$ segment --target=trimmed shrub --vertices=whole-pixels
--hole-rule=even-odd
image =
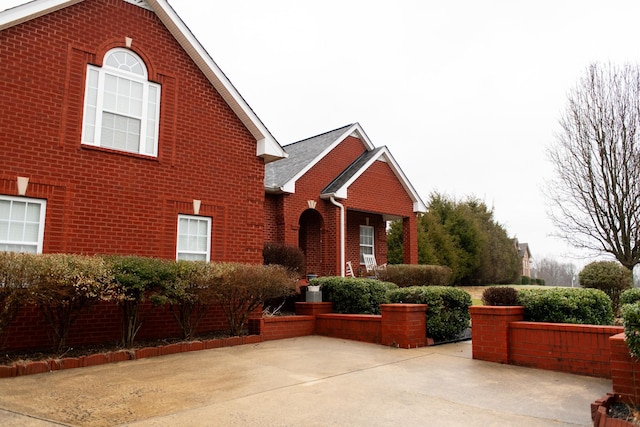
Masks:
[[[625,332],[625,339],[631,354],[640,360],[640,301],[632,304],[626,304],[622,306],[622,311],[623,324]]]
[[[615,261],[595,261],[585,266],[579,274],[578,277],[580,285],[585,288],[592,288],[599,289],[606,293],[611,299],[614,313],[618,313],[620,302],[620,295],[623,291],[632,287],[632,274],[630,270]]]
[[[613,314],[611,300],[604,292],[596,289],[578,288],[553,288],[549,289],[523,289],[518,292],[518,304],[524,306],[524,316],[526,321],[603,325],[611,325],[613,321]]]
[[[525,285],[529,285],[531,282],[531,280],[529,276],[521,276],[521,279],[520,284]]]
[[[387,265],[385,269],[380,269],[377,274],[381,280],[394,283],[400,287],[421,286],[446,286],[451,285],[452,277],[452,272],[451,268],[445,266],[429,265],[415,265],[399,264],[397,265]]]
[[[632,304],[638,302],[640,302],[640,288],[633,288],[625,291],[620,295],[620,303],[621,305],[628,304]]]
[[[264,265],[270,265],[275,264],[283,266],[295,274],[296,278],[304,277],[306,273],[305,269],[306,261],[304,253],[298,246],[282,244],[282,243],[270,242],[264,244],[263,253]]]
[[[34,264],[33,259],[35,255],[11,252],[0,252],[0,337],[16,317],[21,306],[25,303],[29,282]],[[3,345],[3,341],[0,341],[0,349]]]
[[[312,285],[320,285],[323,292],[323,298],[327,301],[333,302],[333,308],[336,313],[357,314],[380,314],[380,304],[388,303],[387,293],[389,290],[396,289],[398,286],[392,283],[373,279],[359,278],[348,278],[330,276],[312,279],[309,284]]]
[[[212,288],[216,301],[222,305],[230,330],[231,335],[238,336],[243,333],[244,327],[251,314],[267,300],[285,296],[295,292],[295,285],[296,279],[291,276],[291,272],[283,266],[277,265],[255,265],[232,263],[210,263],[209,268],[204,277],[202,284]]]
[[[80,313],[108,296],[108,288],[111,283],[111,276],[102,258],[67,254],[47,254],[35,256],[31,259],[35,264],[30,278],[31,284],[29,290],[30,298],[38,307],[51,329],[51,337],[55,348],[58,352],[64,349],[68,332]]]
[[[497,286],[493,286],[484,290],[482,296],[482,303],[487,306],[514,306],[518,305],[518,294],[517,290],[511,287]]]
[[[140,303],[148,299],[153,299],[157,295],[163,295],[167,287],[176,280],[176,274],[175,261],[132,256],[111,255],[104,258],[113,275],[113,285],[111,299],[117,301],[122,311],[122,344],[127,347],[131,347],[138,332],[144,320],[143,315],[139,311]]]
[[[393,290],[388,293],[389,303],[406,303],[427,304],[427,336],[432,338],[436,341],[445,341],[455,339],[461,335],[470,324],[470,316],[468,308],[471,304],[471,296],[466,292],[458,288],[438,286],[421,287],[412,287]]]
[[[171,313],[181,329],[184,339],[190,340],[196,335],[198,325],[210,306],[215,300],[214,290],[205,279],[209,266],[206,262],[178,260],[175,265],[176,273],[176,280],[168,283],[163,292],[152,297],[155,304],[168,304]]]

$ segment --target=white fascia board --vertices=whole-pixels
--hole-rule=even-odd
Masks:
[[[353,127],[351,128],[350,129],[349,135],[353,134],[355,132],[357,133],[359,137],[367,147],[369,151],[373,150],[375,147],[359,123],[355,123]]]
[[[183,48],[197,65],[250,132],[257,142],[256,155],[268,162],[287,157],[286,153],[280,144],[275,139],[249,106],[219,67],[166,0],[147,0],[147,2]]]
[[[30,20],[39,17],[75,4],[84,0],[35,0],[0,12],[0,31]]]
[[[334,197],[343,199],[347,199],[348,187],[354,182],[376,161],[383,161],[387,162],[405,190],[413,202],[413,211],[417,213],[423,213],[427,212],[426,206],[417,193],[391,154],[386,146],[379,152],[377,156],[371,159],[361,167],[359,171],[337,191],[334,193]],[[384,160],[380,158],[384,156]]]
[[[295,193],[295,184],[297,180],[305,174],[346,138],[356,132],[365,145],[367,146],[369,150],[375,148],[357,122],[350,127],[329,146],[324,150],[288,181],[284,184],[283,189],[292,189],[291,191],[285,190],[284,191]]]

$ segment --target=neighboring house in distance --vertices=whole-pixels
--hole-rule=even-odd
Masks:
[[[519,243],[517,239],[514,239],[514,243],[515,247],[518,252],[521,262],[521,275],[524,276],[531,277],[531,261],[532,257],[528,243]]]
[[[0,13],[0,250],[7,251],[134,254],[156,257],[261,263],[264,237],[264,164],[287,156],[284,151],[165,0],[36,0]]]
[[[296,245],[303,249],[307,263],[307,272],[323,275],[344,275],[345,263],[350,260],[357,273],[358,264],[364,268],[363,254],[374,254],[379,265],[387,262],[386,225],[388,220],[403,220],[404,264],[418,264],[417,215],[426,211],[426,207],[386,146],[375,148],[360,125],[356,123],[285,146],[289,157],[267,165],[265,176],[265,241]]]

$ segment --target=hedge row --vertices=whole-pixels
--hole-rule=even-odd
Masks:
[[[554,289],[523,289],[518,292],[518,303],[525,308],[524,315],[526,321],[602,325],[611,325],[613,321],[613,313],[611,299],[602,291],[596,289],[574,288],[556,288]]]
[[[122,343],[130,347],[141,325],[138,309],[143,301],[150,300],[155,304],[168,304],[185,337],[189,338],[195,334],[198,323],[211,304],[222,304],[232,335],[241,333],[249,316],[264,300],[292,293],[295,288],[295,282],[286,269],[280,266],[249,265],[230,263],[212,263],[166,260],[133,256],[87,256],[64,254],[49,254],[41,255],[0,252],[0,336],[16,315],[21,305],[36,304],[51,329],[54,345],[59,350],[64,347],[68,333],[79,313],[100,301],[111,301],[118,304],[122,313]]]
[[[380,269],[378,273],[380,280],[386,281],[394,283],[400,287],[421,286],[447,286],[452,284],[452,272],[451,268],[445,266],[429,265],[416,265],[398,264],[396,265],[387,265],[386,269]]]
[[[437,341],[445,341],[454,339],[460,336],[470,325],[470,315],[468,309],[472,302],[469,293],[458,288],[437,286],[421,287],[412,287],[396,289],[389,292],[389,301],[393,303],[404,303],[427,304],[427,335]]]
[[[380,314],[380,304],[388,303],[387,292],[398,287],[395,284],[374,279],[356,278],[347,278],[330,276],[312,279],[309,283],[311,285],[320,285],[323,292],[323,299],[333,302],[333,309],[336,313],[359,314]]]
[[[334,311],[338,313],[365,314],[380,314],[380,304],[387,303],[406,303],[427,304],[427,336],[437,341],[443,341],[455,339],[468,327],[470,318],[468,308],[471,304],[471,298],[468,293],[458,288],[439,286],[419,286],[400,288],[394,283],[371,279],[345,278],[338,277],[324,277],[310,280],[310,285],[320,285],[323,291],[323,298],[327,301],[333,302]]]

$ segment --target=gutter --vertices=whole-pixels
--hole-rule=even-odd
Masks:
[[[329,199],[332,204],[336,206],[340,209],[340,260],[341,264],[340,271],[341,277],[345,277],[345,209],[344,205],[336,201],[332,195]]]

